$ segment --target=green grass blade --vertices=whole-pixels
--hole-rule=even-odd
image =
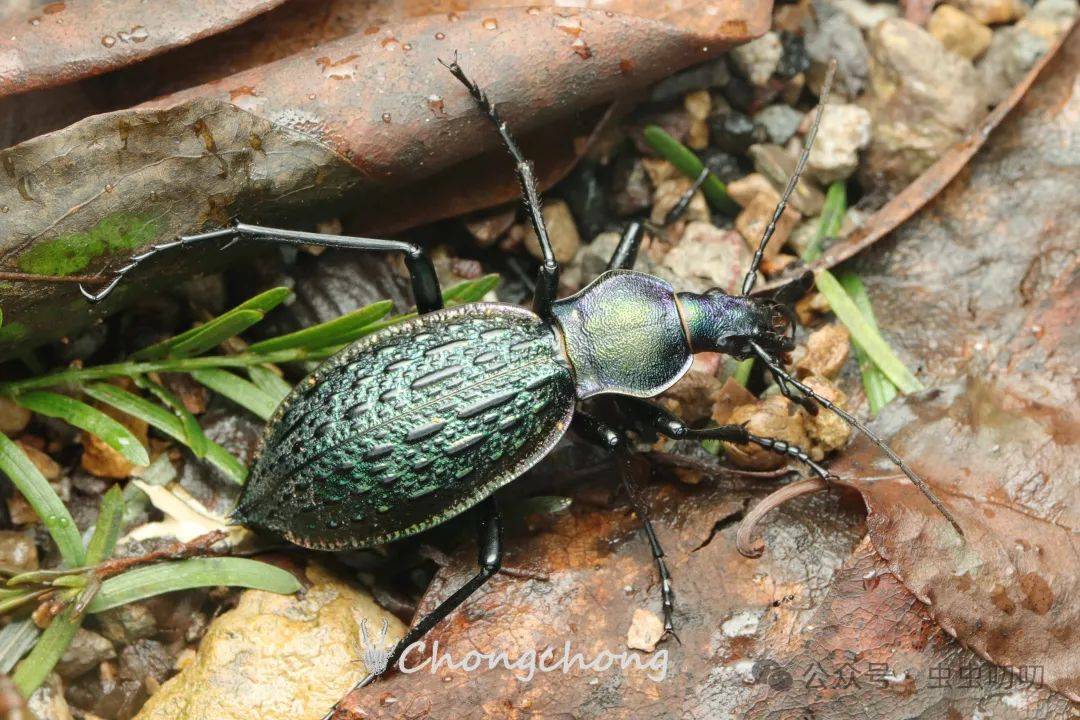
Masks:
[[[93,566],[105,561],[111,556],[118,540],[124,515],[125,505],[122,491],[119,484],[114,484],[102,497],[100,510],[94,531],[87,545],[84,563]]]
[[[897,396],[897,388],[873,362],[858,342],[852,341],[853,349],[861,374],[871,413],[875,415]],[[839,277],[839,282],[852,299],[870,325],[876,329],[877,325],[870,299],[860,278],[854,272],[846,272]]]
[[[269,564],[242,558],[196,558],[175,562],[163,563],[135,569],[104,581],[101,588],[86,610],[90,613],[95,613],[164,593],[200,587],[233,586],[257,589],[284,594],[294,593],[301,589],[301,584],[291,573]]]
[[[479,301],[486,295],[497,287],[501,277],[497,274],[489,274],[473,280],[464,281],[449,288],[442,295],[444,304],[448,305],[455,304],[465,304]]]
[[[238,335],[263,319],[265,313],[255,310],[233,310],[200,326],[188,337],[172,345],[169,351],[170,356],[177,357],[190,357],[197,356],[219,345],[226,340]]]
[[[260,389],[253,383],[225,370],[215,369],[204,369],[191,372],[193,378],[211,390],[225,397],[248,410],[264,420],[269,420],[278,404],[273,398]]]
[[[179,418],[173,413],[121,388],[103,383],[96,383],[85,387],[84,391],[90,396],[125,412],[144,421],[159,431],[190,447],[188,432]],[[246,469],[241,462],[216,443],[206,439],[205,459],[219,469],[232,481],[242,485],[246,477]],[[205,439],[200,427],[199,433]]]
[[[696,179],[705,167],[695,153],[656,125],[649,125],[644,130],[643,135],[646,142],[650,147],[674,165],[678,170],[691,179]],[[736,216],[740,211],[740,206],[732,200],[728,194],[725,185],[711,172],[702,185],[702,190],[711,205],[728,216]]]
[[[858,343],[884,375],[900,390],[905,393],[915,392],[922,389],[922,385],[893,352],[875,326],[868,321],[862,312],[833,275],[826,270],[819,270],[815,275],[816,286],[828,301],[833,311],[849,331],[854,342]]]
[[[97,437],[134,465],[145,466],[150,463],[146,450],[138,439],[123,425],[99,410],[71,397],[48,391],[32,391],[15,397],[15,401],[23,407],[39,414],[60,419]]]
[[[234,310],[256,310],[264,314],[269,312],[278,306],[288,298],[292,293],[290,289],[284,286],[280,286],[268,290],[256,295],[237,306]]]
[[[152,394],[175,415],[180,422],[183,430],[183,438],[179,438],[181,442],[185,442],[196,457],[201,459],[206,455],[209,443],[196,417],[187,408],[181,399],[164,386],[151,380],[145,376],[136,376],[135,381],[137,385]]]
[[[754,358],[748,358],[745,360],[739,361],[732,375],[732,379],[740,385],[746,387],[753,369],[754,363]]]
[[[333,320],[291,333],[252,344],[248,349],[252,352],[265,353],[301,347],[316,348],[349,342],[349,338],[357,331],[381,319],[390,312],[393,304],[389,301],[380,301],[354,311]]]
[[[74,607],[68,607],[53,619],[27,657],[17,664],[11,679],[22,697],[29,697],[42,683],[55,666],[71,643],[82,622],[83,616],[76,613]]]
[[[213,442],[209,443],[205,459],[225,474],[228,479],[240,485],[245,483],[247,475],[247,469],[242,462],[220,445]]]
[[[77,567],[83,564],[84,552],[79,532],[68,510],[44,477],[19,446],[0,432],[0,471],[7,475],[18,490],[42,520],[58,548],[65,563],[70,567]]]
[[[178,419],[169,411],[137,395],[117,386],[106,383],[92,383],[83,387],[83,392],[88,396],[102,403],[109,405],[150,425],[171,435],[179,434],[183,438],[183,431]]]
[[[280,403],[292,391],[292,385],[285,380],[268,366],[252,366],[247,369],[248,374],[254,384],[273,399],[276,403]]]
[[[40,632],[31,618],[13,621],[0,630],[0,673],[8,674],[15,665],[35,644]]]
[[[810,243],[802,254],[802,261],[811,262],[821,257],[823,250],[823,242],[825,238],[838,237],[847,208],[846,187],[844,181],[835,181],[828,187],[818,226]]]
[[[253,311],[259,314],[257,322],[268,312],[285,300],[292,292],[286,287],[278,287],[259,294],[203,325],[189,330],[145,348],[135,353],[132,358],[139,360],[159,359],[174,353],[177,346],[186,344],[212,324],[234,314],[241,314]]]

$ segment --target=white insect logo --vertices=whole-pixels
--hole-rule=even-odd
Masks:
[[[369,673],[380,674],[385,671],[393,646],[386,643],[388,631],[388,621],[385,617],[381,622],[381,626],[377,640],[373,642],[368,632],[367,619],[362,619],[360,626],[361,637],[360,642],[362,650],[362,660]]]

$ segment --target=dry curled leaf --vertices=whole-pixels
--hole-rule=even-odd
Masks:
[[[887,405],[875,423],[883,436],[944,498],[966,532],[962,540],[911,485],[864,440],[859,440],[831,469],[862,494],[869,509],[868,529],[875,548],[906,587],[926,604],[937,624],[998,667],[1038,669],[1040,682],[1074,700],[1080,699],[1080,605],[1079,503],[1080,429],[1075,363],[1080,351],[1075,322],[1080,296],[1080,216],[1072,188],[1080,184],[1080,148],[1073,141],[1080,104],[1075,88],[1080,56],[1080,32],[1074,31],[1013,115],[1006,120],[960,178],[859,265],[881,324],[902,354],[922,367],[922,379],[935,389]]]
[[[361,31],[136,107],[98,115],[0,152],[0,164],[9,181],[0,187],[6,233],[0,241],[1,269],[45,276],[91,274],[124,261],[135,250],[238,218],[269,224],[292,224],[351,212],[360,231],[380,235],[507,200],[517,193],[513,170],[496,134],[460,85],[438,61],[458,57],[471,76],[483,85],[522,140],[526,154],[537,159],[537,174],[546,185],[568,172],[608,105],[685,66],[708,59],[768,29],[770,4],[730,0],[706,0],[690,4],[606,4],[604,9],[513,7],[387,18]],[[72,284],[22,283],[5,287],[2,297],[7,331],[0,336],[0,354],[80,328],[92,319]],[[138,274],[159,286],[221,262],[212,251],[175,256]],[[138,276],[126,285],[129,294],[139,290]],[[124,301],[119,296],[104,312]]]
[[[226,30],[278,5],[285,0],[206,0],[196,3],[147,3],[140,0],[65,0],[47,3],[7,17],[0,21],[0,98],[101,74]]]
[[[483,667],[472,672],[444,667],[433,673],[429,664],[410,674],[395,674],[350,696],[336,720],[413,717],[500,718],[512,717],[637,719],[646,706],[651,719],[738,717],[737,703],[751,692],[745,680],[749,657],[764,651],[750,632],[755,623],[774,617],[787,619],[823,598],[830,577],[862,532],[851,511],[838,512],[832,499],[816,498],[804,507],[790,509],[767,531],[779,554],[761,561],[749,561],[735,552],[733,524],[750,493],[728,482],[710,482],[691,487],[678,484],[651,485],[645,493],[671,569],[677,594],[676,628],[682,644],[666,639],[649,654],[638,652],[643,666],[593,671],[571,665],[568,671],[536,672],[526,681],[529,651],[540,654],[550,645],[558,659],[566,646],[590,659],[602,652],[627,653],[627,633],[638,610],[660,615],[659,591],[652,559],[638,520],[624,507],[587,507],[588,487],[578,487],[570,510],[557,516],[551,527],[531,536],[509,528],[505,565],[544,574],[546,579],[497,575],[427,637],[428,649],[437,641],[442,655],[463,661],[469,652],[504,653],[512,660],[527,658],[519,669]],[[475,550],[467,546],[437,575],[418,612],[426,612],[475,573]],[[424,656],[415,654],[409,667],[416,668]]]
[[[1015,720],[1068,717],[1068,701],[1039,686],[1033,675],[1022,679],[988,663],[956,643],[937,626],[926,607],[905,588],[865,540],[833,577],[827,598],[812,612],[800,617],[794,626],[774,622],[763,634],[762,644],[768,650],[753,662],[754,691],[741,716],[751,720],[800,719],[806,707],[814,707],[814,718],[902,720],[909,718],[1007,717]]]

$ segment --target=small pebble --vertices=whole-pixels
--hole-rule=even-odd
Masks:
[[[736,218],[735,226],[752,250],[756,248],[775,210],[776,203],[766,194],[758,194],[743,210]],[[774,234],[765,249],[765,257],[774,257],[786,243],[789,235],[802,216],[790,205],[785,210],[777,224]]]
[[[620,217],[629,217],[644,211],[650,207],[653,191],[653,187],[643,160],[628,154],[622,154],[616,162],[613,171],[611,206],[614,213]]]
[[[927,30],[947,49],[970,60],[977,58],[988,48],[993,37],[993,31],[970,16],[950,5],[941,5],[935,9],[927,24]]]
[[[652,652],[664,635],[663,622],[656,614],[641,608],[634,611],[630,626],[627,633],[626,643],[629,648],[646,652]]]
[[[767,83],[778,67],[784,51],[783,45],[777,33],[770,31],[758,38],[735,48],[729,53],[736,66],[753,85],[761,87]]]
[[[867,3],[860,0],[832,0],[832,5],[846,13],[857,26],[864,30],[870,30],[882,21],[899,16],[899,8],[896,4],[886,3]]]
[[[841,323],[830,323],[811,333],[807,338],[803,353],[795,360],[795,367],[803,376],[814,375],[832,379],[837,376],[848,358],[850,347],[850,334]]]
[[[1039,0],[1028,13],[1017,25],[1052,44],[1068,31],[1076,19],[1080,9],[1077,0]]]
[[[670,102],[679,98],[690,92],[715,88],[720,88],[726,85],[731,77],[724,58],[718,58],[668,77],[658,82],[652,89],[650,93],[650,101],[658,103]]]
[[[751,173],[735,181],[728,183],[727,190],[730,197],[742,207],[746,207],[758,194],[766,194],[774,206],[779,200],[779,195],[767,178],[759,173]]]
[[[768,136],[766,129],[754,122],[749,116],[737,111],[732,111],[713,118],[711,126],[714,146],[723,151],[737,155],[745,154],[751,145],[765,141]]]
[[[717,149],[705,149],[702,155],[702,161],[710,171],[714,175],[722,182],[727,184],[746,175],[735,156]]]
[[[818,134],[807,163],[807,172],[824,185],[847,178],[857,169],[859,162],[858,152],[869,145],[871,134],[871,117],[869,112],[863,108],[853,104],[829,104],[824,108]]]
[[[983,102],[993,106],[1004,100],[1012,91],[1015,86],[1050,48],[1050,43],[1044,38],[1031,32],[1018,23],[996,31],[987,50],[980,61],[977,70]]]
[[[712,104],[711,96],[708,91],[702,90],[687,94],[683,101],[684,107],[692,119],[704,121],[709,117]]]
[[[649,220],[656,225],[663,225],[668,213],[692,185],[692,181],[684,176],[680,176],[658,183]],[[711,217],[707,203],[702,192],[698,190],[693,196],[680,220],[688,222],[695,221],[709,221]]]
[[[780,61],[775,72],[776,76],[783,79],[789,79],[809,69],[811,63],[805,47],[805,42],[802,35],[785,32],[780,34],[783,51]]]
[[[756,171],[764,175],[778,192],[785,188],[796,167],[796,157],[780,146],[771,144],[760,144],[750,147],[749,152]],[[804,175],[797,184],[790,200],[790,205],[802,214],[810,216],[820,213],[824,203],[824,195],[808,176]]]
[[[980,23],[986,25],[1008,23],[1018,19],[1026,13],[1028,7],[1020,0],[948,0],[948,4],[953,6],[970,16]]]
[[[541,211],[547,227],[555,258],[560,263],[568,263],[574,258],[581,244],[581,238],[575,222],[567,203],[561,200],[551,200],[544,205]],[[538,239],[530,225],[527,230],[525,236],[525,246],[536,259],[543,259]]]
[[[870,56],[861,31],[845,13],[837,12],[825,20],[814,30],[807,35],[806,48],[811,61],[810,77],[812,88],[819,92],[828,63],[835,58],[837,62],[837,68],[834,91],[839,96],[853,98],[859,95],[866,85],[869,72]]]
[[[737,293],[752,255],[751,251],[737,232],[718,228],[708,222],[697,221],[688,223],[677,245],[664,256],[661,265],[662,272],[681,290],[700,292],[717,287],[730,294]]]
[[[775,104],[767,107],[755,114],[753,121],[764,128],[771,143],[783,145],[796,133],[804,117],[803,113],[785,104]]]
[[[18,405],[6,397],[0,397],[0,432],[9,435],[16,435],[24,430],[29,423],[32,415],[30,411]]]

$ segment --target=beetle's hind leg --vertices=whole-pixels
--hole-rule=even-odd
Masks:
[[[583,439],[612,452],[619,466],[620,477],[635,512],[641,520],[650,545],[650,549],[656,565],[661,585],[661,598],[665,635],[669,634],[678,641],[679,639],[674,630],[673,620],[675,596],[671,576],[667,566],[666,557],[657,537],[646,507],[631,483],[629,470],[622,465],[629,462],[630,448],[624,432],[606,424],[585,413],[578,413],[573,418],[571,427]]]
[[[425,313],[440,309],[443,305],[439,283],[431,260],[420,246],[413,243],[394,240],[331,235],[265,227],[240,223],[236,223],[230,227],[194,235],[182,236],[172,241],[151,246],[148,250],[132,257],[128,264],[116,271],[115,276],[110,282],[96,293],[91,293],[80,285],[80,289],[85,298],[91,302],[97,302],[108,296],[125,277],[143,262],[161,253],[177,247],[184,247],[219,240],[227,240],[231,243],[240,240],[247,240],[279,244],[310,245],[345,249],[402,253],[410,276],[418,312]]]
[[[490,496],[476,507],[478,543],[478,572],[466,583],[413,625],[403,638],[396,643],[381,668],[369,668],[369,674],[356,685],[350,692],[368,685],[389,669],[394,667],[408,648],[423,638],[432,628],[456,609],[500,569],[502,562],[502,521],[496,500]],[[339,701],[321,720],[331,720],[340,705]]]
[[[541,201],[532,163],[526,159],[512,135],[507,124],[499,115],[496,107],[481,88],[465,74],[456,59],[450,63],[443,63],[452,74],[465,86],[476,103],[495,125],[506,147],[513,156],[525,206],[538,239],[543,257],[538,273],[533,302],[533,310],[544,319],[550,318],[552,304],[556,298],[560,268],[555,256],[541,210]]]

